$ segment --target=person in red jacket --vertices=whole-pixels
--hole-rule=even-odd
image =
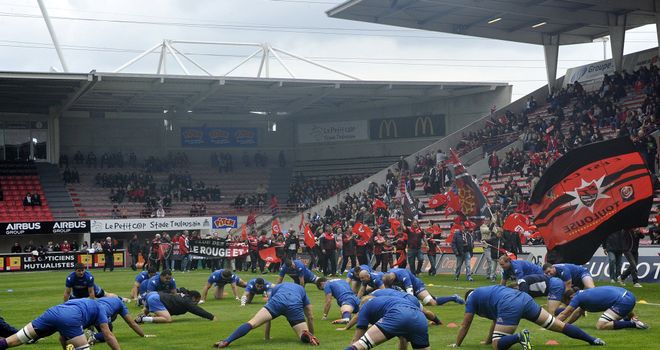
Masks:
[[[181,271],[185,272],[189,272],[190,258],[189,247],[190,249],[189,240],[189,232],[185,230],[179,238],[178,244],[179,246],[179,253],[182,257],[181,264]]]
[[[488,163],[490,170],[489,180],[490,182],[494,174],[495,176],[496,182],[499,178],[499,174],[500,160],[496,153],[492,152],[488,159]]]
[[[395,245],[394,243],[396,249],[397,261],[394,265],[396,265],[400,268],[405,269],[407,265],[406,256],[406,249],[408,237],[404,232],[400,231],[395,235]]]
[[[357,243],[355,238],[353,234],[350,230],[346,230],[342,235],[342,264],[339,272],[343,274],[347,272],[348,263],[350,259],[352,269],[357,266],[356,251],[356,247]]]
[[[421,248],[424,235],[423,231],[421,229],[417,220],[413,220],[411,226],[406,228],[406,233],[408,238],[407,243],[407,253],[409,268],[412,273],[416,275],[420,273],[421,271],[424,260],[424,257]],[[414,263],[417,259],[417,265]]]
[[[337,264],[336,248],[337,249],[334,233],[329,225],[326,225],[326,231],[321,237],[319,241],[322,252],[323,265],[324,269],[323,270],[324,276],[333,276],[336,274]]]

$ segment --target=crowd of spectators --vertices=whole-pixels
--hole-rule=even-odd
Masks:
[[[296,207],[299,211],[307,209],[314,206],[323,200],[331,197],[343,190],[363,180],[367,176],[363,175],[354,175],[332,176],[328,178],[322,178],[306,177],[299,173],[293,180],[289,189],[289,197],[287,201],[288,205]]]

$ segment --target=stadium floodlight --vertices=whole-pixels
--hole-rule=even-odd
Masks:
[[[167,58],[171,56],[178,67],[183,71],[185,75],[191,75],[191,73],[185,65],[183,60],[187,61],[208,76],[215,76],[210,71],[206,69],[188,55],[177,48],[175,44],[198,45],[225,46],[248,47],[254,47],[258,49],[243,59],[243,60],[221,76],[227,76],[235,71],[254,58],[260,57],[260,61],[257,72],[256,77],[261,77],[270,78],[271,68],[271,61],[276,61],[286,72],[290,77],[295,79],[296,76],[283,60],[281,56],[286,56],[298,62],[302,62],[313,65],[322,69],[342,76],[354,80],[360,80],[359,78],[345,73],[320,63],[278,48],[272,46],[268,43],[221,42],[178,40],[165,39],[161,42],[151,47],[113,71],[113,73],[118,73],[126,69],[150,54],[155,53],[159,53],[158,65],[156,70],[156,74],[167,74]]]
[[[487,23],[489,24],[493,24],[502,20],[502,17],[499,17],[488,21]]]
[[[262,115],[266,115],[269,113],[265,111],[249,111],[250,114]]]
[[[536,24],[531,27],[533,28],[537,28],[543,26],[547,24],[547,22],[543,21],[545,22],[541,22]]]

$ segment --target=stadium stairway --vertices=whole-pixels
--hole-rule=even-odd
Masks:
[[[58,167],[57,165],[48,163],[37,163],[36,165],[45,197],[48,198],[48,205],[54,219],[78,219],[79,217],[74,207],[71,197],[67,191]]]

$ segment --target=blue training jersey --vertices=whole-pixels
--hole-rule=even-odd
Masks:
[[[135,278],[135,282],[140,283],[140,284],[144,281],[149,279],[148,271],[141,271]],[[158,273],[155,274],[158,275]]]
[[[383,286],[382,278],[384,274],[381,272],[371,272],[370,275],[370,280],[367,282],[362,282],[363,286],[367,287],[368,286],[374,289],[378,289],[382,286]]]
[[[383,296],[381,297],[374,298],[368,301],[361,307],[356,325],[357,328],[363,329],[367,329],[370,324],[375,324],[379,320],[389,311],[396,308],[419,309],[419,303],[414,303],[407,298]]]
[[[238,283],[240,279],[233,272],[229,278],[223,278],[222,273],[226,270],[224,269],[220,269],[215,271],[209,276],[208,281],[209,284],[231,284]]]
[[[55,313],[58,319],[69,320],[73,318],[72,315],[80,314],[81,325],[84,329],[93,326],[98,326],[104,323],[109,323],[106,313],[97,301],[90,299],[84,298],[82,299],[77,299],[68,301],[65,303],[54,307],[49,310]]]
[[[498,309],[498,301],[508,298],[514,297],[521,292],[501,285],[494,285],[492,286],[480,287],[475,289],[468,297],[465,306],[465,312],[478,315],[496,321]]]
[[[539,274],[543,274],[543,271],[541,267],[528,261],[524,260],[511,260],[511,269],[503,271],[503,279],[507,280],[515,277],[516,280],[520,280],[524,277],[528,275]]]
[[[582,309],[591,312],[598,312],[607,310],[626,294],[631,292],[623,288],[614,286],[603,286],[584,290],[580,290],[574,295],[569,305],[574,308],[580,307]]]
[[[348,273],[347,276],[347,278],[352,280],[355,281],[360,281],[359,274],[355,273],[355,268],[351,268]],[[369,272],[369,273],[373,272],[373,271],[369,265],[360,265],[361,270],[363,270]]]
[[[270,296],[269,303],[275,301],[280,302],[285,301],[287,305],[294,305],[302,302],[303,307],[309,305],[310,302],[304,288],[300,285],[293,283],[286,282],[275,286],[272,291]]]
[[[414,279],[417,279],[410,270],[398,268],[393,268],[386,273],[393,273],[396,277],[395,282],[394,280],[394,285],[398,286],[404,289],[412,288]]]
[[[573,264],[554,264],[556,271],[556,277],[560,278],[563,282],[572,281],[581,281],[582,274],[589,271],[581,266]]]
[[[147,292],[157,291],[157,292],[161,291],[168,292],[172,290],[177,288],[175,280],[173,277],[169,282],[161,282],[160,275],[156,275],[149,279],[147,283]]]
[[[94,282],[94,278],[92,274],[87,271],[85,271],[82,277],[78,277],[75,272],[69,274],[66,279],[65,286],[72,289],[72,294],[74,298],[85,298],[89,297],[88,287],[94,287],[95,294],[100,294],[101,289]]]
[[[287,275],[293,278],[298,278],[302,275],[306,282],[310,282],[314,280],[315,275],[308,269],[302,261],[298,260],[294,260],[295,267],[293,269],[286,265],[282,265],[282,266],[279,272],[279,277],[283,277]]]
[[[409,294],[403,291],[396,289],[388,288],[384,288],[386,289],[381,289],[373,291],[370,295],[374,297],[388,297],[405,298],[415,304],[421,309],[422,307],[421,303],[416,297]]]
[[[520,280],[518,286],[520,291],[526,293],[535,298],[535,297],[548,296],[548,300],[562,300],[565,287],[564,283],[558,278],[549,276],[542,274],[537,274],[533,275],[527,275]],[[526,283],[521,283],[522,280]]]
[[[126,306],[123,302],[119,297],[105,297],[97,299],[98,304],[104,311],[107,317],[110,322],[117,314],[123,317],[127,315],[129,312]]]
[[[273,284],[265,280],[264,279],[263,290],[258,290],[256,287],[256,278],[250,280],[247,284],[245,288],[245,292],[253,294],[264,294],[268,295],[272,292],[273,286]]]
[[[331,294],[337,301],[341,306],[341,302],[351,297],[355,296],[349,284],[345,280],[339,279],[333,279],[327,281],[325,285],[324,290],[325,294]]]

